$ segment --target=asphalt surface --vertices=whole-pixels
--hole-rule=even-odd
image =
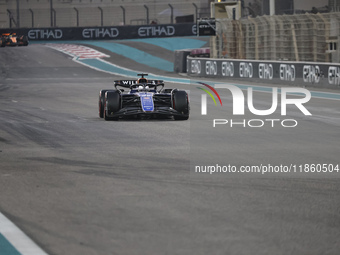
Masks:
[[[190,90],[192,115],[188,121],[154,120],[106,122],[98,117],[97,102],[99,89],[111,88],[113,80],[122,78],[90,69],[73,62],[70,57],[42,45],[31,45],[27,47],[7,48],[0,50],[0,211],[12,221],[49,254],[129,254],[338,254],[340,249],[340,180],[336,174],[310,175],[281,174],[264,176],[242,175],[219,175],[215,178],[209,175],[194,174],[190,169],[196,164],[229,164],[238,165],[327,163],[332,164],[339,163],[340,128],[340,112],[339,101],[312,98],[307,107],[313,113],[312,117],[303,116],[295,107],[289,108],[289,115],[300,123],[297,128],[244,128],[212,127],[211,118],[200,115],[200,91],[192,85],[172,84],[167,86]],[[231,119],[230,109],[216,107],[210,102],[208,106],[209,115]],[[255,103],[258,108],[266,109],[269,94],[257,93]],[[224,104],[231,103],[231,96],[223,93],[222,98]],[[133,63],[132,69],[140,70],[137,64]],[[245,119],[254,118],[247,112]],[[284,118],[276,113],[275,118]]]

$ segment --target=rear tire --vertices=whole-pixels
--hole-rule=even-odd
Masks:
[[[107,120],[118,120],[118,117],[110,117],[111,114],[116,112],[119,111],[120,107],[120,93],[117,91],[106,91],[105,96],[104,115],[104,119]]]
[[[0,47],[5,47],[6,43],[6,40],[3,38],[1,38],[0,45]]]
[[[28,37],[27,36],[23,36],[23,46],[28,46],[29,40],[28,42]]]
[[[181,113],[183,115],[174,115],[174,119],[177,120],[187,120],[189,117],[189,103],[188,96],[186,91],[179,91],[177,90],[173,92],[173,108],[177,111]]]

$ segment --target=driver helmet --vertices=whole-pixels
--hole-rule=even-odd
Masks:
[[[148,83],[147,79],[145,78],[139,78],[137,82],[140,83]]]

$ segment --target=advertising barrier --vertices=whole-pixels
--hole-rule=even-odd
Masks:
[[[161,37],[190,36],[196,35],[196,23],[186,23],[184,24],[176,24],[154,25],[128,26],[95,27],[86,27],[56,28],[31,28],[9,29],[0,29],[0,33],[13,32],[22,35],[27,35],[30,41],[39,40],[98,40],[103,39],[108,40],[117,39],[131,39]]]
[[[265,82],[285,84],[300,86],[323,87],[327,88],[340,89],[340,64],[330,63],[295,62],[277,61],[265,61],[243,60],[216,59],[204,58],[197,58],[187,57],[187,73],[189,76],[210,77],[227,78],[231,78],[235,80],[240,80],[240,79],[258,82]]]

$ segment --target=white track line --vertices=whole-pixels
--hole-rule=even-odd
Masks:
[[[48,255],[39,247],[24,233],[15,225],[2,214],[0,212],[0,233],[14,246],[17,251],[23,255]],[[0,253],[1,255],[1,250]]]

